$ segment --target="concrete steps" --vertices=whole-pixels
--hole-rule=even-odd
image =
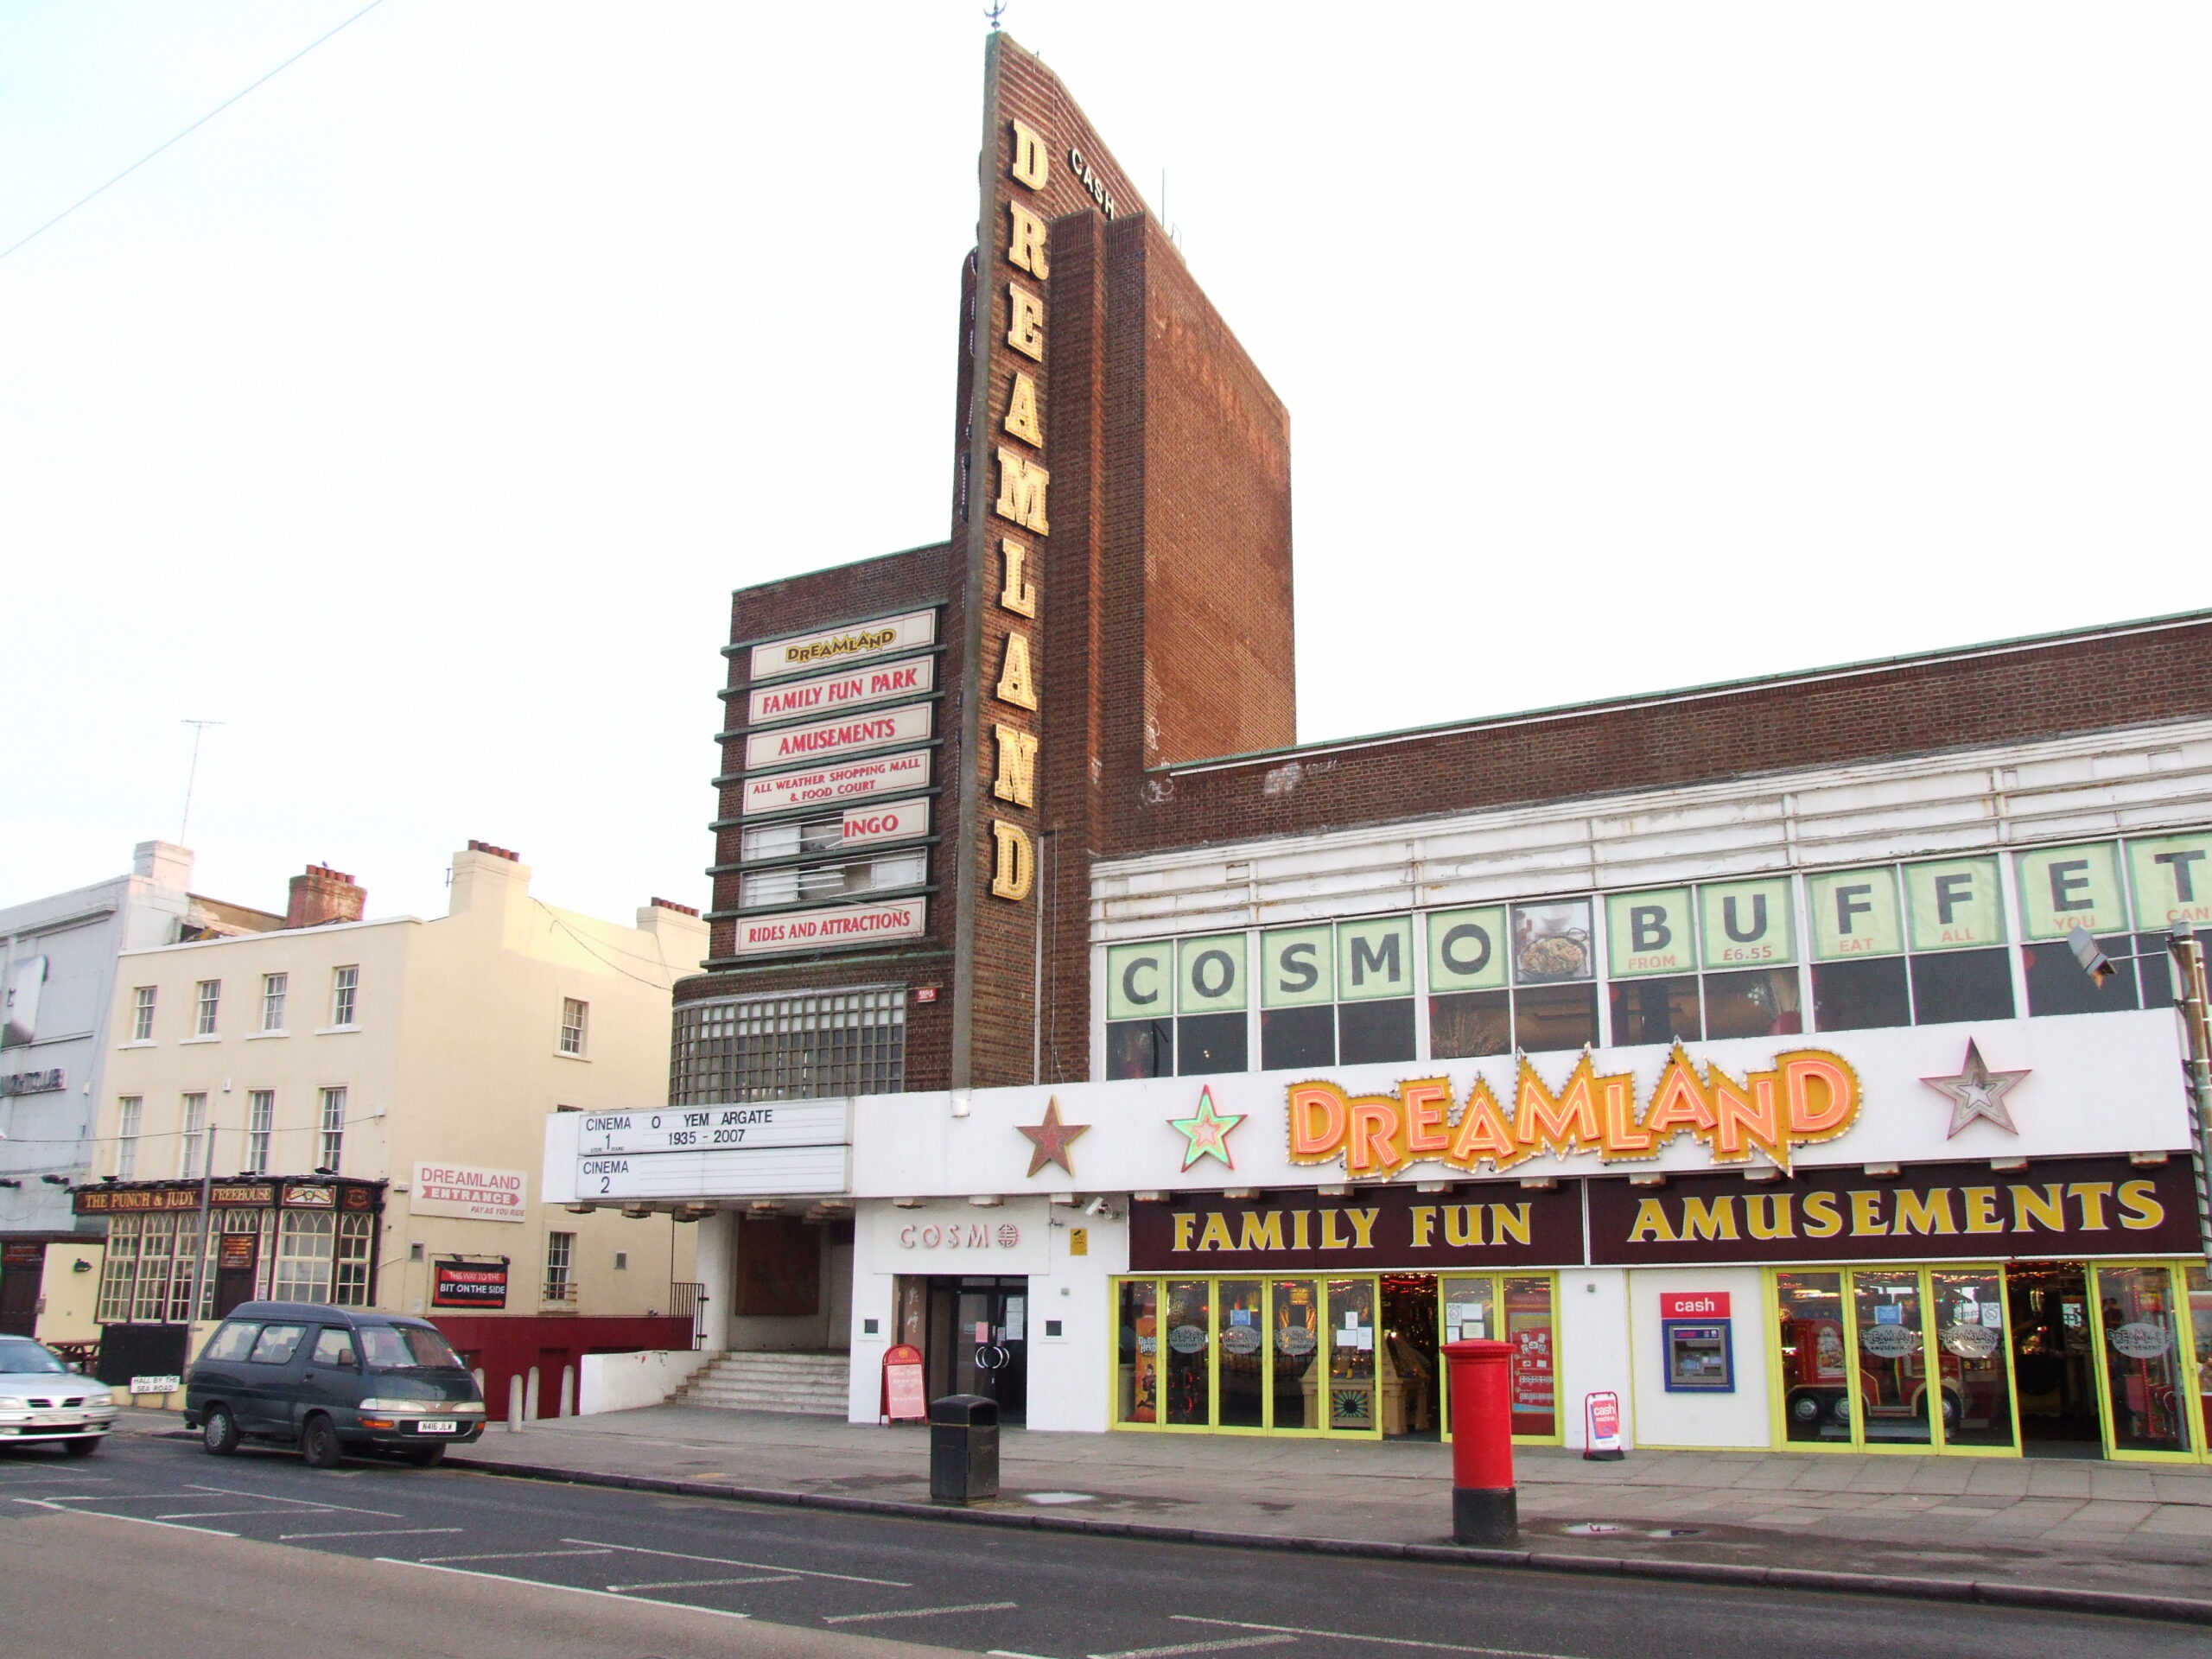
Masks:
[[[842,1352],[743,1351],[723,1354],[699,1370],[671,1398],[671,1403],[708,1406],[720,1408],[778,1412],[842,1419],[847,1418],[849,1355]]]

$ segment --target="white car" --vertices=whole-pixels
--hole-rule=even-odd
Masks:
[[[111,1387],[76,1373],[43,1345],[28,1338],[0,1336],[0,1444],[58,1441],[72,1458],[92,1454],[111,1427],[116,1414]]]

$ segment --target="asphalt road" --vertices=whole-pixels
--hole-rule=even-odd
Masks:
[[[1294,1656],[1465,1654],[1529,1659],[1867,1659],[2128,1656],[2203,1656],[2212,1646],[2201,1628],[1967,1605],[1693,1586],[1138,1542],[631,1493],[359,1461],[323,1473],[275,1452],[212,1459],[188,1440],[117,1437],[92,1460],[69,1462],[47,1448],[7,1448],[0,1460],[0,1655],[298,1654],[301,1637],[347,1631],[335,1650],[379,1655],[385,1630],[405,1635],[391,1653],[654,1656],[702,1653],[890,1657],[943,1649],[1036,1659],[1135,1659],[1274,1649]]]

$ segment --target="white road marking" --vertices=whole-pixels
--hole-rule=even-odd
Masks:
[[[1049,1659],[1049,1656],[1027,1654],[1019,1650],[1001,1649],[987,1649],[987,1659]]]
[[[327,1512],[321,1510],[275,1510],[261,1508],[257,1509],[233,1509],[208,1511],[173,1512],[156,1517],[163,1521],[213,1518],[224,1518],[245,1516],[289,1516],[304,1518]]]
[[[603,1554],[613,1552],[606,1548],[553,1549],[517,1552],[480,1553],[421,1559],[416,1565],[430,1565],[450,1562],[492,1560],[519,1560]]]
[[[279,1494],[245,1489],[232,1489],[197,1484],[188,1491],[173,1494],[130,1494],[135,1497],[197,1497],[208,1495],[252,1498],[320,1510],[338,1510],[382,1518],[405,1519],[401,1514],[337,1503],[325,1500],[300,1499]]]
[[[1484,1659],[1579,1659],[1575,1656],[1545,1652],[1452,1643],[1277,1625],[1249,1621],[1234,1621],[1183,1615],[1171,1615],[1171,1620],[1224,1628],[1283,1633],[1294,1637],[1306,1637],[1398,1646],[1428,1650],[1480,1656]]]
[[[352,1531],[327,1531],[279,1535],[279,1541],[308,1540],[461,1533],[465,1529],[458,1527],[424,1527],[421,1528],[375,1529]]]
[[[1293,1643],[1299,1638],[1291,1635],[1271,1635],[1236,1638],[1227,1638],[1208,1642],[1123,1650],[1109,1654],[1088,1656],[1088,1659],[1165,1659],[1168,1656],[1194,1655]]]
[[[725,1558],[719,1558],[595,1541],[563,1538],[561,1542],[575,1545],[584,1545],[664,1558],[777,1573],[887,1587],[912,1588],[911,1583],[797,1567],[784,1564],[762,1563]]]
[[[461,1576],[467,1576],[543,1590],[556,1591],[620,1601],[635,1606],[638,1599],[594,1589],[530,1580],[510,1575],[486,1573],[400,1558],[373,1558],[382,1564],[412,1567]],[[654,1605],[689,1612],[741,1620],[750,1619],[750,1614],[684,1602],[655,1602]]]
[[[608,1585],[607,1591],[617,1593],[632,1593],[652,1591],[699,1587],[714,1587],[800,1581],[798,1574],[776,1573],[745,1577]]]
[[[996,1602],[925,1608],[886,1611],[838,1616],[824,1616],[823,1622],[833,1625],[852,1623],[975,1612],[1014,1610],[1018,1605],[1011,1600]]]

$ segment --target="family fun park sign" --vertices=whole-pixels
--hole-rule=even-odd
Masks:
[[[1447,1077],[1402,1081],[1389,1094],[1353,1095],[1329,1081],[1303,1081],[1287,1089],[1288,1154],[1294,1165],[1340,1164],[1351,1178],[1390,1178],[1419,1163],[1440,1163],[1454,1170],[1503,1172],[1539,1156],[1594,1155],[1604,1164],[1656,1160],[1675,1138],[1687,1134],[1706,1147],[1714,1165],[1743,1164],[1758,1152],[1787,1173],[1796,1147],[1834,1141],[1851,1129],[1859,1114],[1861,1093],[1857,1074],[1845,1059],[1828,1050],[1801,1049],[1778,1054],[1770,1068],[1733,1077],[1715,1064],[1700,1069],[1678,1042],[1643,1102],[1632,1073],[1599,1073],[1586,1050],[1556,1090],[1522,1057],[1510,1109],[1480,1077],[1459,1099]]]

